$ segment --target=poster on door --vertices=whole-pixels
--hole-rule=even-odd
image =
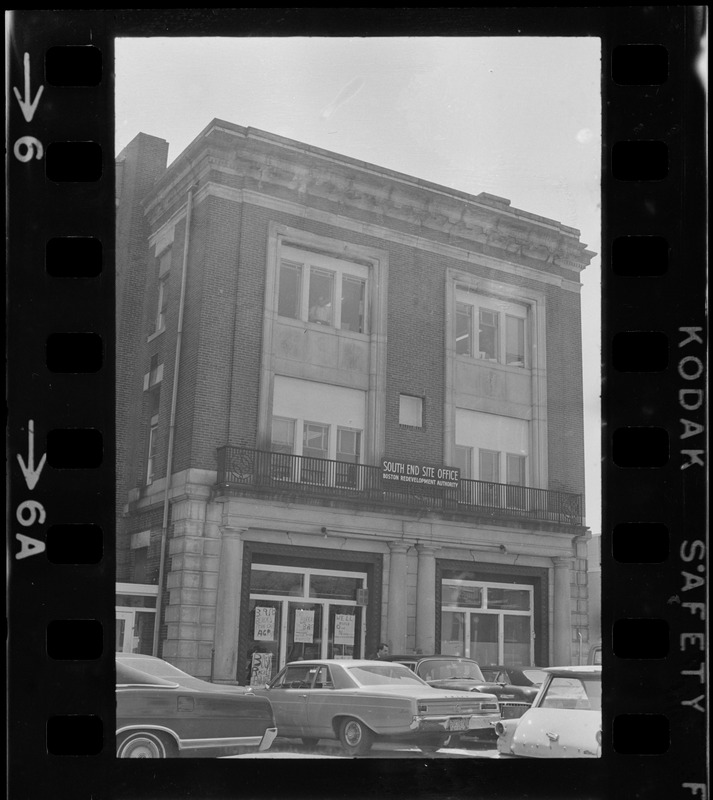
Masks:
[[[314,609],[296,609],[295,614],[295,621],[294,642],[313,643],[314,635]]]
[[[334,625],[334,645],[353,645],[355,633],[355,616],[347,614],[336,614]]]
[[[251,660],[250,683],[251,686],[263,686],[271,680],[272,660],[273,653],[253,653]]]
[[[254,640],[259,641],[274,641],[276,609],[273,607],[264,607],[256,606],[255,611]]]

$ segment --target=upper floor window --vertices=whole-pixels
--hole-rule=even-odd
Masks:
[[[360,264],[344,261],[324,255],[285,247],[280,265],[278,295],[278,315],[338,329],[362,333],[367,333],[367,296],[368,268]]]
[[[155,318],[155,331],[158,332],[164,330],[166,325],[166,315],[168,304],[168,291],[172,251],[169,246],[157,257],[158,267],[158,281],[157,304]]]
[[[527,366],[526,349],[526,324],[527,312],[525,306],[479,295],[459,287],[456,294],[455,345],[456,354],[472,357],[516,367],[523,367]]]
[[[423,398],[404,394],[399,394],[399,424],[414,427],[423,427]]]

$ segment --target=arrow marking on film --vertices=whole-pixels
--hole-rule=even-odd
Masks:
[[[13,87],[14,92],[22,111],[24,118],[29,124],[32,120],[44,88],[41,84],[33,101],[31,98],[30,73],[30,55],[26,51],[24,54],[24,100],[17,88]]]
[[[42,456],[36,469],[34,465],[34,421],[29,419],[28,426],[28,456],[26,464],[22,457],[18,452],[17,458],[29,490],[33,490],[38,481],[46,459],[46,452]]]

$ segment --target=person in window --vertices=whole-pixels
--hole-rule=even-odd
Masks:
[[[325,295],[320,295],[317,300],[317,302],[310,307],[309,314],[309,321],[325,325],[331,324],[331,303]]]

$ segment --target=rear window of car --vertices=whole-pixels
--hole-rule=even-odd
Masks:
[[[573,677],[554,676],[544,692],[539,704],[540,708],[553,708],[583,710],[601,710],[601,681],[596,679],[589,679]]]
[[[431,659],[420,662],[416,673],[425,680],[469,679],[479,681],[485,680],[478,664],[474,662],[442,659]]]
[[[402,685],[424,685],[424,682],[416,676],[413,672],[403,665],[392,664],[388,666],[357,666],[349,668],[350,675],[362,686],[395,684]]]

